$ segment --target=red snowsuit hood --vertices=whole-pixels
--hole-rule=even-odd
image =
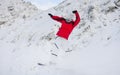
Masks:
[[[64,38],[68,40],[69,36],[74,28],[76,26],[77,26],[80,21],[80,17],[78,13],[78,12],[75,13],[76,19],[75,21],[71,21],[70,23],[67,23],[63,17],[56,16],[52,16],[52,20],[53,19],[61,23],[61,28],[60,26],[59,30],[56,35],[58,35],[60,37]]]

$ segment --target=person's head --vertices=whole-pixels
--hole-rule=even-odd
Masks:
[[[73,15],[64,14],[63,16],[66,22],[70,22],[73,21]]]
[[[73,21],[73,20],[69,18],[65,18],[66,23],[67,22],[69,22]]]

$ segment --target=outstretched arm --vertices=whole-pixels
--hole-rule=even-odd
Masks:
[[[75,10],[73,12],[75,15],[76,16],[76,20],[74,22],[74,26],[78,26],[77,25],[80,21],[80,17],[78,12],[79,11]]]
[[[63,18],[58,16],[54,16],[50,13],[47,14],[53,19],[59,22],[61,22],[65,19]]]

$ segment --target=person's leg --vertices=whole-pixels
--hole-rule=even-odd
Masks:
[[[69,47],[69,41],[63,38],[59,37],[57,38],[55,43],[60,50],[67,51]]]

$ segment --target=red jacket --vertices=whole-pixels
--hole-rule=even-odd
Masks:
[[[74,28],[76,26],[77,26],[80,21],[80,17],[78,13],[78,12],[75,13],[76,17],[76,20],[69,23],[67,23],[63,17],[54,16],[50,16],[53,17],[51,18],[61,23],[62,24],[60,28],[59,29],[59,30],[56,35],[57,35],[68,40],[68,38],[70,34]]]

